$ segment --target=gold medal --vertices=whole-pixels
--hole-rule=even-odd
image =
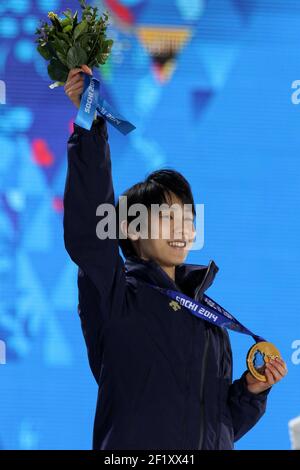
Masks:
[[[279,351],[272,343],[263,341],[257,343],[251,347],[247,355],[247,365],[250,372],[256,379],[262,382],[266,382],[267,380],[264,374],[265,370],[266,363],[267,363],[276,358],[281,358],[281,355]]]

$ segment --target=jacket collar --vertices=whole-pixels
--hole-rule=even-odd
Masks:
[[[210,261],[208,266],[184,263],[176,266],[175,269],[175,283],[155,260],[144,260],[136,256],[129,256],[125,262],[125,271],[127,277],[133,277],[139,280],[150,283],[160,287],[167,288],[180,291],[192,298],[200,300],[205,290],[207,290],[211,285],[219,269],[213,261]]]

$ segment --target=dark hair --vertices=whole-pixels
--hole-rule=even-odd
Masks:
[[[171,169],[163,169],[152,172],[142,183],[141,181],[125,191],[122,195],[127,197],[127,208],[134,204],[142,204],[151,209],[151,204],[157,204],[170,203],[167,196],[171,197],[171,193],[174,193],[183,204],[191,204],[193,215],[196,215],[194,201],[190,185],[183,175],[176,171]],[[118,239],[119,245],[125,258],[136,254],[130,238]],[[119,208],[119,201],[117,201],[116,208],[118,234],[120,233]],[[127,215],[127,219],[128,225],[136,217]]]

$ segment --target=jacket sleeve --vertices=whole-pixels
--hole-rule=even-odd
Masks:
[[[259,394],[255,394],[249,391],[247,387],[246,377],[247,371],[244,372],[240,379],[236,380],[232,383],[232,352],[229,337],[226,330],[225,335],[227,339],[226,343],[227,355],[230,358],[228,362],[228,369],[225,376],[230,377],[230,384],[228,391],[227,404],[229,408],[231,416],[234,434],[234,441],[238,440],[252,428],[259,420],[265,412],[266,408],[267,397],[271,389],[269,389]]]
[[[110,152],[106,123],[103,118],[99,118],[88,131],[74,124],[74,131],[68,140],[68,166],[64,197],[64,235],[65,247],[71,258],[78,265],[79,311],[83,331],[87,347],[90,364],[95,377],[99,375],[102,341],[105,324],[107,320],[120,315],[123,309],[125,294],[125,282],[124,263],[119,253],[117,237],[101,239],[96,235],[96,227],[100,220],[95,213],[100,204],[110,204],[115,209],[114,191],[112,180]]]
[[[253,427],[265,413],[267,397],[271,389],[269,389],[259,394],[255,394],[249,391],[247,387],[247,383],[245,377],[248,371],[245,371],[241,378],[233,382],[229,389],[228,402],[231,413],[234,432],[234,441],[237,441]]]

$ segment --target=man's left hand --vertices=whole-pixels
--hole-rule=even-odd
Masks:
[[[285,362],[281,358],[277,358],[266,363],[265,372],[265,376],[267,380],[266,382],[262,382],[253,377],[250,372],[246,375],[247,387],[249,391],[255,394],[258,394],[268,389],[280,381],[286,376],[287,372],[287,367]]]

